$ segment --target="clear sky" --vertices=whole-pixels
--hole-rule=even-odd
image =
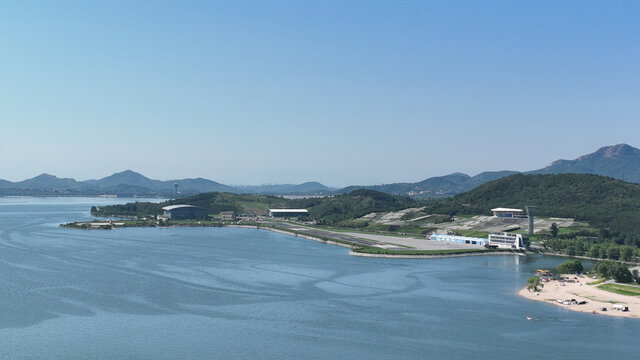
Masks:
[[[559,158],[572,159],[606,145],[625,143],[640,147],[640,2],[634,1],[240,1],[10,1],[0,4],[0,178],[17,182],[44,172],[85,181],[129,168],[155,179],[203,177],[229,184],[297,183],[315,180],[331,186],[409,182],[460,171],[472,175],[487,170],[533,170]]]

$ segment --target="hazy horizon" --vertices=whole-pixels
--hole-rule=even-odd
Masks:
[[[409,2],[308,1],[244,2],[63,2],[16,2],[5,4],[0,15],[0,39],[4,45],[0,78],[2,132],[0,138],[0,180],[21,181],[44,173],[81,180],[98,179],[129,168],[153,179],[206,178],[225,184],[277,184],[316,181],[332,187],[418,181],[457,172],[473,175],[486,171],[540,169],[553,160],[578,158],[603,146],[626,143],[632,146],[640,128],[638,95],[640,91],[640,28],[640,3],[630,1],[608,2],[565,1]]]

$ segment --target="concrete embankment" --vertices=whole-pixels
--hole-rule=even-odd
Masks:
[[[358,252],[350,251],[349,255],[365,257],[380,258],[399,258],[408,259],[445,258],[458,257],[481,256],[510,255],[525,256],[527,255],[523,253],[507,252],[479,252],[463,253],[441,254],[437,254],[431,255],[427,254],[421,255],[407,255],[385,254],[380,254],[362,253]]]
[[[480,256],[509,255],[526,256],[526,254],[506,251],[484,252],[457,253],[447,254],[437,254],[431,255],[427,254],[421,255],[384,254],[376,254],[356,252],[352,250],[348,254],[354,256],[377,258],[415,259],[423,259],[444,258],[457,257]],[[298,237],[333,245],[353,249],[353,246],[347,244],[319,238],[312,236],[274,228],[249,225],[224,225],[228,227],[249,228],[263,230],[267,230]]]

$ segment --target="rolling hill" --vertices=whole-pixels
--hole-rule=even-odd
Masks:
[[[625,144],[602,147],[593,153],[582,156],[574,160],[558,160],[554,161],[544,168],[527,172],[524,174],[554,174],[573,173],[592,174],[622,179],[628,182],[640,183],[640,150]],[[361,188],[385,192],[392,194],[405,195],[418,198],[432,198],[445,197],[463,193],[487,182],[518,173],[517,171],[503,171],[483,172],[475,176],[471,176],[461,173],[455,173],[444,176],[432,177],[416,183],[397,183],[369,186],[351,186],[338,190],[338,193],[345,193]]]
[[[640,183],[640,149],[635,148],[625,144],[618,144],[618,145],[602,147],[593,153],[582,156],[574,160],[556,160],[544,168],[530,172],[534,174],[550,174],[573,173],[595,174],[619,179],[623,179],[628,182]]]
[[[470,191],[453,197],[430,202],[425,211],[435,213],[452,214],[490,214],[490,208],[500,207],[523,208],[529,205],[537,206],[537,212],[539,216],[567,217],[586,222],[600,229],[605,229],[622,235],[640,241],[640,185],[621,181],[609,177],[587,174],[516,174],[486,183]]]

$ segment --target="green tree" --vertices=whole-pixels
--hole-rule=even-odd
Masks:
[[[577,260],[571,260],[557,266],[558,272],[568,274],[579,273],[583,272],[584,269],[582,264],[581,261]]]
[[[607,250],[607,258],[614,260],[618,260],[620,257],[620,247],[617,245],[613,244],[609,246]]]
[[[632,273],[625,267],[616,267],[614,270],[613,277],[616,282],[624,283],[628,283],[632,282],[633,278]]]
[[[620,260],[625,261],[631,261],[633,256],[634,250],[632,247],[628,246],[622,246],[620,249]]]
[[[551,236],[555,238],[556,237],[558,236],[558,226],[555,222],[551,224],[550,233],[551,231]]]
[[[542,287],[545,285],[543,284],[542,284],[539,277],[538,276],[534,276],[527,279],[527,284],[526,288],[530,291],[539,291],[538,287]]]
[[[582,240],[576,239],[575,239],[573,243],[574,243],[576,255],[583,255],[584,251],[585,245]]]
[[[600,258],[601,256],[601,249],[600,245],[596,244],[592,244],[589,249],[589,255],[594,258]]]
[[[627,283],[633,281],[633,274],[629,270],[627,265],[619,262],[611,261],[602,261],[595,264],[594,271],[601,277],[605,279],[609,279],[613,278],[616,282]]]

